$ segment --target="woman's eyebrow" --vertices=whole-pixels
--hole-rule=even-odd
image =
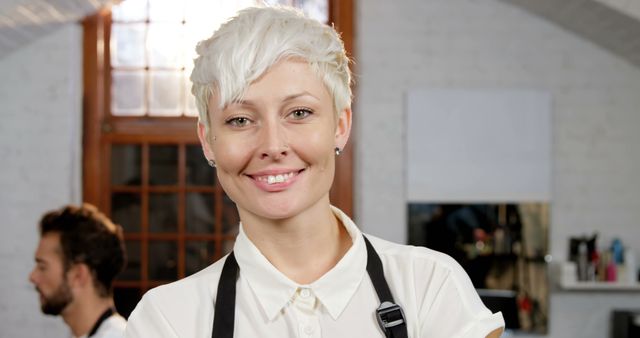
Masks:
[[[303,96],[309,96],[317,100],[319,100],[317,97],[307,91],[304,91],[302,92],[286,96],[283,101],[290,101]]]
[[[287,96],[282,99],[282,102],[286,102],[294,100],[301,97],[307,96],[319,101],[319,98],[307,91],[303,91],[303,92],[292,94]],[[256,104],[253,100],[249,99],[240,99],[235,101],[233,101],[230,105],[250,106],[252,107],[257,105]]]
[[[254,102],[250,100],[240,99],[239,100],[235,100],[231,102],[230,106],[232,105],[249,106],[255,106]]]

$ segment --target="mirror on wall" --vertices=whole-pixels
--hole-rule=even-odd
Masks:
[[[549,289],[547,275],[549,212],[548,203],[500,203],[496,204],[410,203],[408,207],[409,231],[409,242],[413,245],[424,246],[448,254],[458,261],[468,274],[486,306],[494,312],[502,311],[507,329],[546,334],[548,322],[548,293]]]

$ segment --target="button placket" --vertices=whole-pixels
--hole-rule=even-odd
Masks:
[[[299,288],[297,291],[297,296],[294,300],[294,306],[296,310],[296,316],[298,320],[298,336],[302,338],[320,338],[320,332],[319,321],[317,317],[318,314],[316,310],[317,300],[309,288]]]

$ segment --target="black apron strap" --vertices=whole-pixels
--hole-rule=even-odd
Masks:
[[[95,334],[103,322],[110,317],[116,312],[113,308],[109,308],[99,317],[97,321],[92,328],[87,337],[92,337],[90,336],[96,335]]]
[[[381,304],[376,311],[376,317],[381,328],[387,338],[407,338],[408,336],[405,316],[401,307],[395,303],[384,274],[383,266],[379,256],[368,239],[363,235],[364,240],[367,248],[367,264],[366,268],[373,285]]]
[[[233,252],[231,252],[224,263],[217,291],[213,324],[212,338],[232,338],[234,330],[235,310],[236,284],[239,268]]]
[[[367,238],[363,235],[367,249],[367,264],[366,268],[381,303],[380,307],[376,310],[378,323],[387,338],[408,338],[407,331],[406,322],[402,308],[394,302],[391,292],[385,278],[382,263],[377,253]],[[233,338],[235,313],[236,283],[238,276],[239,267],[232,251],[224,263],[217,291],[212,333],[212,338]]]

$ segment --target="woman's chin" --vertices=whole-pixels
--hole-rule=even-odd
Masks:
[[[244,209],[249,213],[260,219],[272,221],[279,221],[294,218],[304,213],[310,207],[301,204],[297,201],[292,201],[290,198],[285,200],[263,200],[257,205]]]
[[[303,212],[290,203],[285,204],[287,205],[266,205],[259,208],[255,214],[260,217],[265,219],[272,220],[282,220],[292,218]]]

